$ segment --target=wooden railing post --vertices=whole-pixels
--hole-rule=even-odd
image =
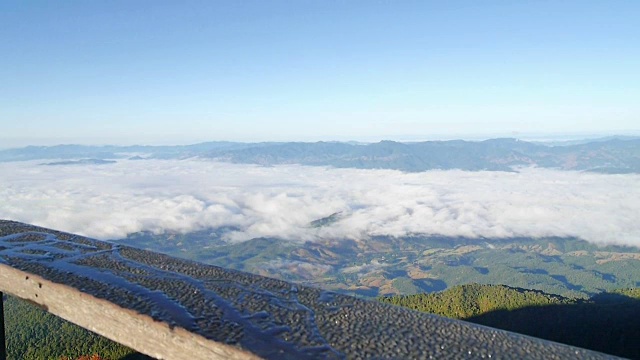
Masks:
[[[4,315],[4,295],[1,291],[0,294],[0,347],[0,360],[6,360],[7,356],[6,351],[5,328]]]

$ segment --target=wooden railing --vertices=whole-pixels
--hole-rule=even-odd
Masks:
[[[363,300],[318,289],[172,257],[148,251],[10,221],[0,221],[0,290],[38,305],[49,312],[147,355],[160,359],[217,359],[392,358],[396,359],[463,358],[533,358],[542,359],[565,358],[599,359],[609,357],[602,354],[503,331]]]

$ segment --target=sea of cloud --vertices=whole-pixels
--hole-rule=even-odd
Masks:
[[[292,241],[308,241],[345,238],[364,239],[373,235],[401,236],[418,233],[482,238],[564,236],[575,236],[599,244],[626,244],[640,247],[640,174],[611,175],[529,168],[514,172],[433,171],[414,173],[385,170],[337,169],[324,167],[292,166],[265,167],[191,159],[187,160],[124,160],[108,165],[43,166],[38,161],[0,163],[0,218],[20,221],[103,239],[117,239],[138,231],[174,231],[187,232],[222,226],[233,226],[240,230],[226,234],[228,241],[237,242],[261,236],[277,237]],[[320,228],[309,227],[309,222],[341,211],[339,221]]]

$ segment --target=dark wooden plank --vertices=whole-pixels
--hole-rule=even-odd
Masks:
[[[165,359],[247,358],[252,355],[272,359],[338,358],[517,358],[548,359],[571,358],[597,359],[610,357],[602,354],[507,332],[403,309],[282,281],[180,259],[156,253],[10,221],[0,221],[0,290],[41,305],[51,312],[75,323],[149,355]]]

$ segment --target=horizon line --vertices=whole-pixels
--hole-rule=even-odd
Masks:
[[[369,136],[355,137],[335,136],[307,137],[279,139],[275,138],[269,139],[247,139],[243,140],[225,139],[149,139],[145,141],[130,141],[120,142],[113,138],[107,140],[93,137],[82,139],[76,138],[62,139],[58,141],[54,139],[25,139],[21,141],[14,138],[0,138],[0,151],[23,148],[32,146],[37,147],[72,146],[105,146],[122,147],[145,146],[157,147],[162,146],[185,146],[216,142],[253,144],[264,143],[289,143],[293,142],[306,143],[331,142],[340,143],[354,143],[371,144],[386,141],[406,143],[437,141],[482,141],[498,139],[515,139],[523,141],[548,143],[596,140],[612,137],[640,137],[640,130],[623,130],[619,131],[587,132],[559,132],[537,133],[521,133],[467,134],[449,135],[443,134],[421,135]],[[14,145],[4,146],[1,144],[13,141],[17,143]]]

